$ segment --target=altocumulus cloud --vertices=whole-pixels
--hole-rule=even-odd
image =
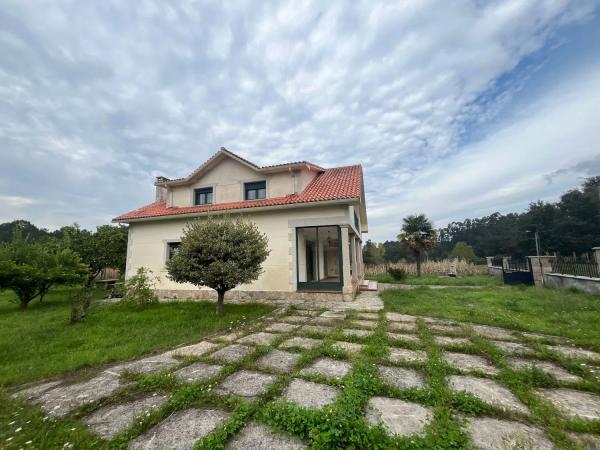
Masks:
[[[596,1],[516,1],[298,2],[188,2],[180,1],[26,2],[5,0],[0,7],[0,222],[22,217],[52,228],[76,221],[87,227],[107,222],[115,215],[151,201],[154,175],[183,176],[223,145],[260,164],[302,159],[329,166],[360,162],[364,165],[373,239],[393,238],[404,214],[425,211],[441,225],[454,218],[524,207],[530,199],[555,197],[597,161],[599,136],[592,119],[599,116],[600,66],[588,58],[575,59],[572,71],[552,63],[551,54],[569,46],[572,31],[596,23]],[[548,87],[528,96],[532,81],[549,70],[557,75],[544,80]],[[576,48],[583,54],[595,51]]]

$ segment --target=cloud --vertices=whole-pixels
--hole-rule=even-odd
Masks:
[[[531,190],[527,181],[505,183],[504,191],[478,173],[492,160],[508,180],[522,168],[507,158],[493,158],[499,126],[510,127],[502,115],[521,95],[528,78],[545,69],[543,61],[530,64],[527,58],[554,47],[570,29],[594,19],[595,1],[438,2],[418,0],[407,2],[329,2],[309,1],[265,2],[163,2],[147,0],[134,5],[126,2],[49,2],[42,8],[32,3],[12,1],[0,13],[0,141],[0,196],[37,199],[35,204],[1,202],[0,221],[24,217],[47,227],[78,221],[88,228],[150,201],[154,175],[184,176],[223,145],[262,165],[306,158],[326,167],[359,162],[364,165],[372,238],[394,237],[402,215],[418,206],[427,208],[439,223],[462,214],[472,215],[486,210],[484,199],[522,206],[522,200],[549,191]],[[567,168],[589,158],[592,147],[573,149]],[[437,202],[441,189],[461,195],[450,202]],[[562,168],[561,158],[546,158],[556,163],[543,168],[548,175]],[[461,176],[461,162],[478,172]],[[479,145],[469,142],[485,130]],[[475,189],[480,202],[464,194]],[[449,166],[458,171],[453,177],[444,174]],[[549,114],[556,102],[541,106]],[[513,117],[514,124],[530,116]]]
[[[573,84],[570,79],[520,112],[482,140],[464,147],[458,152],[444,159],[444,163],[425,168],[416,175],[390,187],[380,202],[370,208],[370,219],[391,234],[404,215],[418,211],[427,213],[438,225],[495,211],[508,212],[523,208],[528,202],[540,199],[550,200],[578,183],[576,175],[600,174],[600,132],[595,121],[600,112],[600,65],[584,73],[578,72],[578,84]],[[548,186],[549,176],[557,186]],[[397,202],[395,207],[388,207],[392,201]],[[566,169],[554,170],[558,166]]]

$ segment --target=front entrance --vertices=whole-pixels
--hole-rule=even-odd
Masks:
[[[341,240],[341,230],[339,226],[317,226],[315,227],[301,227],[296,229],[296,244],[297,282],[298,290],[323,291],[341,291],[343,284],[343,270]]]

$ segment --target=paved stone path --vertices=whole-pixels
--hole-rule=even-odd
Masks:
[[[434,348],[440,351],[440,363],[445,365],[447,387],[451,393],[476,397],[495,411],[493,415],[464,416],[462,426],[476,449],[552,449],[553,445],[549,437],[537,426],[527,405],[501,379],[505,370],[539,370],[552,379],[551,387],[535,389],[535,395],[553,407],[566,419],[600,420],[600,396],[584,387],[594,382],[594,374],[571,373],[569,360],[592,367],[600,363],[600,354],[573,346],[564,338],[533,333],[522,333],[498,327],[381,311],[376,293],[364,293],[359,297],[359,310],[342,307],[329,310],[279,310],[241,329],[207,338],[203,341],[105,369],[86,380],[75,382],[53,381],[23,388],[12,395],[35,403],[49,416],[78,418],[102,438],[108,440],[129,432],[129,447],[133,449],[189,449],[213,432],[225,429],[236,409],[226,399],[237,399],[248,404],[265,397],[274,402],[288,401],[312,412],[320,408],[336,408],[336,403],[345,393],[347,377],[352,376],[355,365],[367,357],[382,388],[368,399],[361,410],[366,426],[381,425],[390,436],[423,436],[435,419],[434,408],[426,400],[431,386],[425,372]],[[229,449],[301,449],[310,445],[300,437],[281,433],[255,415],[229,433],[226,444]],[[173,387],[154,392],[137,385],[140,376],[172,378]],[[172,400],[176,391],[187,387],[207,393],[200,397],[206,400],[188,403]],[[584,448],[594,448],[600,438],[594,434],[570,433],[570,438]],[[502,364],[477,348],[474,343],[483,341],[503,355]],[[378,342],[377,356],[372,356],[374,342]],[[147,421],[147,427],[134,427]]]

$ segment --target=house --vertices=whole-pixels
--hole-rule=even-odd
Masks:
[[[362,170],[360,164],[326,169],[307,161],[303,161],[260,167],[222,147],[217,153],[185,178],[173,179],[158,176],[155,181],[156,193],[155,202],[116,217],[113,222],[129,223],[129,230],[126,278],[134,274],[140,266],[147,267],[161,278],[157,286],[158,295],[164,298],[213,298],[215,294],[211,289],[176,283],[168,279],[165,263],[178,248],[183,229],[188,221],[219,213],[241,214],[244,219],[254,222],[268,238],[270,254],[263,264],[264,271],[254,283],[239,286],[228,293],[228,298],[242,301],[255,298],[272,299],[336,299],[351,300],[363,279],[362,236],[368,229]]]

